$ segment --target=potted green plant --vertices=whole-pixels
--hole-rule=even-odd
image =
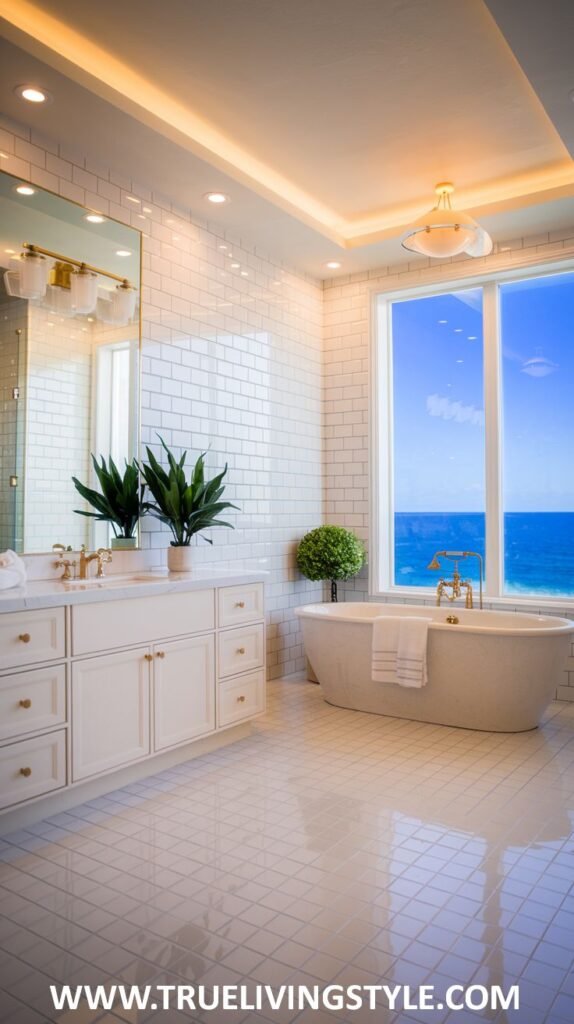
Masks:
[[[75,487],[80,494],[96,511],[74,510],[77,514],[111,524],[114,534],[111,544],[115,549],[132,549],[136,547],[135,533],[139,518],[143,510],[143,501],[145,486],[140,480],[139,468],[135,460],[130,463],[126,462],[125,469],[122,476],[110,454],[107,464],[105,458],[101,455],[101,464],[92,453],[91,459],[101,492],[95,490],[82,483],[76,477],[72,477]]]
[[[215,526],[222,526],[233,528],[232,524],[219,519],[220,513],[229,508],[237,509],[236,505],[220,499],[226,487],[221,483],[227,473],[228,467],[210,480],[205,479],[205,452],[199,455],[188,480],[184,467],[187,455],[185,450],[178,461],[160,436],[161,443],[167,457],[168,466],[167,470],[162,467],[148,446],[146,450],[148,462],[141,465],[141,472],[154,500],[145,504],[145,510],[167,525],[171,531],[173,538],[168,549],[168,567],[170,571],[190,571],[192,567],[192,551],[190,543],[193,536]],[[211,538],[205,537],[208,543],[212,543]]]
[[[366,561],[366,553],[363,543],[354,533],[342,527],[334,525],[325,525],[312,530],[303,537],[297,549],[297,565],[301,573],[308,579],[314,581],[330,580],[331,584],[331,601],[337,602],[337,581],[346,580],[358,574]]]

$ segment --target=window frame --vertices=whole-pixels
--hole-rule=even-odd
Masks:
[[[539,254],[514,254],[510,260],[502,254],[480,261],[474,273],[466,260],[459,264],[441,265],[440,269],[420,273],[418,282],[407,287],[370,288],[369,459],[369,597],[409,599],[417,603],[434,598],[436,587],[403,587],[393,583],[394,537],[393,464],[393,415],[391,306],[394,302],[481,287],[483,291],[483,375],[485,422],[485,602],[489,607],[558,608],[574,608],[574,597],[557,597],[545,594],[503,595],[503,567],[504,549],[502,503],[502,367],[501,354],[499,285],[515,280],[524,280],[574,271],[574,247],[570,247],[544,261]]]

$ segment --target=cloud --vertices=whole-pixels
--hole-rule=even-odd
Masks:
[[[427,413],[433,417],[438,417],[448,421],[451,420],[458,423],[469,423],[472,425],[480,426],[484,425],[484,411],[476,408],[474,405],[465,405],[459,401],[455,402],[448,398],[434,394],[427,396],[426,404]]]

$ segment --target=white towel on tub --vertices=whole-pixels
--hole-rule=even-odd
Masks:
[[[372,645],[372,677],[374,681],[414,688],[420,688],[427,684],[427,643],[430,618],[399,616],[381,616],[373,620]]]

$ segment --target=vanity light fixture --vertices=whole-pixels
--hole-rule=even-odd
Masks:
[[[105,322],[119,326],[127,323],[134,317],[138,292],[127,278],[29,243],[24,243],[22,256],[10,259],[10,269],[3,274],[8,295],[21,298],[46,300],[47,307],[63,317],[88,314],[97,309],[101,319]],[[118,283],[111,293],[110,298],[98,299],[98,276],[107,277]],[[55,261],[50,265],[48,259]]]
[[[15,187],[15,191],[19,194],[25,196],[31,196],[35,194],[36,190],[29,185],[23,183]]]
[[[488,255],[493,249],[492,239],[484,229],[468,214],[452,209],[451,196],[455,188],[451,182],[441,182],[434,188],[439,200],[430,211],[417,219],[412,227],[403,238],[402,244],[405,249],[433,258],[449,258],[464,252],[473,257]]]
[[[89,223],[98,224],[104,223],[106,219],[103,215],[96,213],[90,213],[85,215],[85,220],[89,222]]]
[[[221,192],[209,192],[204,195],[205,199],[214,204],[223,204],[229,201],[229,196]]]
[[[52,98],[51,94],[46,90],[30,84],[18,85],[13,92],[22,99],[30,103],[39,105],[51,102]]]

